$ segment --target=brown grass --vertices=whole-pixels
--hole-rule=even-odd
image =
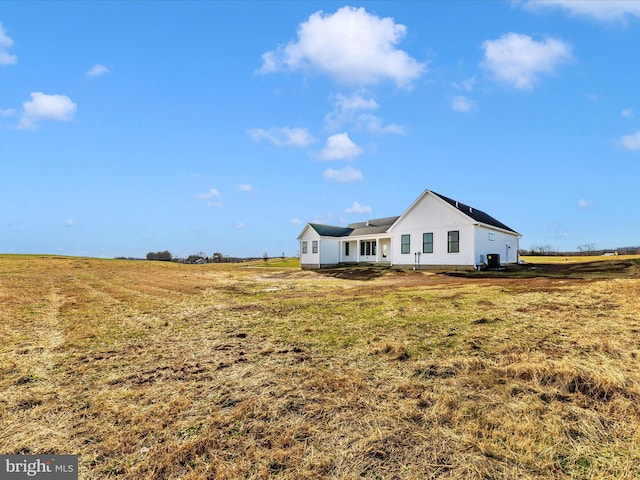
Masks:
[[[262,479],[595,478],[638,478],[640,474],[640,373],[638,368],[640,321],[640,280],[634,278],[591,280],[550,279],[456,278],[418,272],[390,272],[354,278],[288,269],[252,269],[239,266],[194,265],[52,257],[0,256],[0,453],[78,453],[81,479]]]

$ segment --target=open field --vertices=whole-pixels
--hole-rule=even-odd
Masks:
[[[564,256],[560,255],[554,256],[548,255],[550,256],[520,256],[520,259],[525,261],[527,263],[539,264],[541,263],[545,264],[552,263],[573,263],[596,262],[609,262],[637,260],[640,260],[640,255],[621,255],[615,256],[595,255],[589,256],[585,255],[575,256]]]
[[[610,274],[576,273],[565,279],[556,269],[554,276],[472,278],[370,269],[311,272],[290,268],[250,268],[240,265],[183,265],[171,263],[29,256],[0,256],[0,453],[79,453],[81,479],[449,479],[640,478],[640,276],[633,260],[623,268],[611,260]]]

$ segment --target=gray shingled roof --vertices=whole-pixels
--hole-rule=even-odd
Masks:
[[[388,217],[369,220],[365,222],[360,222],[349,224],[348,227],[354,229],[350,236],[373,234],[384,233],[396,222],[399,217],[395,216],[393,217]]]
[[[430,192],[439,197],[466,215],[479,222],[516,233],[517,232],[491,216],[484,212],[447,197],[432,191]]]
[[[350,235],[353,230],[352,228],[335,226],[326,225],[311,223],[309,224],[320,236],[341,237]]]
[[[321,236],[335,237],[356,236],[371,234],[385,233],[388,229],[399,217],[396,216],[377,219],[373,219],[365,222],[359,222],[350,224],[346,227],[342,227],[319,224],[312,223],[308,224]]]

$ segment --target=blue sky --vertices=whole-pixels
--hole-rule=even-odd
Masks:
[[[633,54],[640,42],[640,2],[551,0],[547,1],[406,1],[350,2],[276,1],[1,2],[0,18],[0,252],[143,257],[150,251],[168,250],[178,257],[200,252],[237,256],[296,255],[296,237],[307,221],[338,225],[400,214],[427,188],[487,212],[522,234],[521,248],[547,244],[560,251],[591,243],[603,249],[640,244],[639,182],[640,148],[640,67]]]

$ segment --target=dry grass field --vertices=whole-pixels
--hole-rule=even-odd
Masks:
[[[520,258],[527,263],[542,264],[555,263],[574,263],[597,262],[606,262],[636,260],[640,259],[640,255],[623,255],[615,256],[597,255],[587,256],[589,255],[571,256],[556,255],[552,256],[521,256]]]
[[[393,272],[373,269],[308,272],[290,268],[179,264],[35,256],[0,256],[0,453],[78,453],[81,479],[88,479],[466,479],[604,479],[640,477],[640,266],[632,260],[607,275],[602,268],[574,271],[572,275],[535,276],[454,277],[424,272]]]

